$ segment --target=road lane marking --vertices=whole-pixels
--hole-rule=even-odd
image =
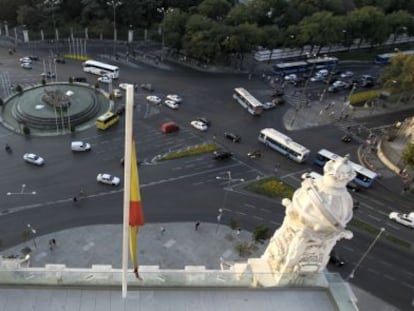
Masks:
[[[243,204],[247,207],[255,209],[257,207],[253,205],[248,203]]]
[[[401,282],[403,285],[409,287],[409,288],[414,290],[414,286],[403,281],[404,282]]]
[[[253,218],[258,220],[263,221],[264,219],[264,218],[257,216],[253,216]]]
[[[367,216],[377,221],[378,222],[382,221],[381,220],[381,218],[376,217],[370,214],[367,214]]]

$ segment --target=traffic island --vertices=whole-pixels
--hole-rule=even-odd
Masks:
[[[5,100],[0,113],[1,119],[1,124],[11,130],[20,133],[41,136],[59,135],[87,129],[94,125],[96,117],[102,114],[110,109],[110,102],[105,92],[99,89],[93,88],[89,84],[81,83],[76,83],[54,82],[21,90]]]

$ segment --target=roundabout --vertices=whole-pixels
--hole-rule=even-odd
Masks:
[[[9,129],[16,132],[40,136],[60,135],[87,129],[94,125],[96,118],[100,115],[111,109],[111,105],[107,95],[103,90],[93,88],[89,84],[81,83],[76,83],[56,82],[25,89],[16,93],[4,101],[1,112],[1,123]]]

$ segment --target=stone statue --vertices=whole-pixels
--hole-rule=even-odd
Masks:
[[[351,220],[353,207],[352,198],[346,188],[347,183],[355,177],[355,173],[350,165],[348,155],[335,161],[331,160],[324,165],[324,176],[316,179],[309,177],[304,179],[299,189],[295,191],[292,200],[286,198],[281,201],[286,208],[286,215],[282,225],[274,234],[262,258],[267,261],[273,274],[277,275],[293,273],[315,273],[322,272],[329,259],[329,255],[337,240],[344,238],[349,239],[353,237],[352,232],[345,229],[347,223]]]
[[[56,90],[49,90],[45,88],[44,91],[45,94],[42,96],[42,100],[47,104],[55,109],[59,111],[66,111],[70,106],[70,102],[68,96],[62,93],[62,91],[58,89]]]

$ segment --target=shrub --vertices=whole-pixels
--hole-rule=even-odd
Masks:
[[[168,160],[185,157],[196,155],[216,150],[218,148],[216,144],[204,144],[200,145],[192,146],[188,148],[187,149],[169,153],[163,156],[160,160]]]
[[[23,91],[23,87],[19,84],[18,84],[15,89],[16,91],[17,92],[21,94]]]
[[[20,235],[23,242],[27,242],[31,237],[31,232],[28,230],[26,230],[22,232],[21,233]]]
[[[25,126],[23,126],[23,133],[26,135],[30,135],[31,132],[29,127]]]
[[[269,177],[260,180],[256,182],[250,184],[245,187],[246,190],[254,192],[274,198],[278,197],[283,198],[287,198],[291,199],[295,190],[294,188],[287,184],[273,177]]]
[[[239,223],[236,219],[232,218],[230,220],[230,228],[233,230],[235,230],[240,227]]]
[[[236,244],[235,248],[237,252],[240,257],[245,257],[249,256],[251,252],[250,251],[250,246],[248,242],[244,241]]]
[[[46,80],[43,78],[41,82],[43,86],[46,85]]]
[[[259,225],[255,227],[253,231],[253,238],[255,242],[259,242],[262,243],[269,237],[269,228],[265,225]]]
[[[74,80],[73,77],[69,77],[68,82],[72,84]]]
[[[366,102],[377,98],[381,96],[381,93],[385,90],[372,90],[368,91],[365,91],[352,94],[350,98],[350,104],[353,105],[362,105]]]

